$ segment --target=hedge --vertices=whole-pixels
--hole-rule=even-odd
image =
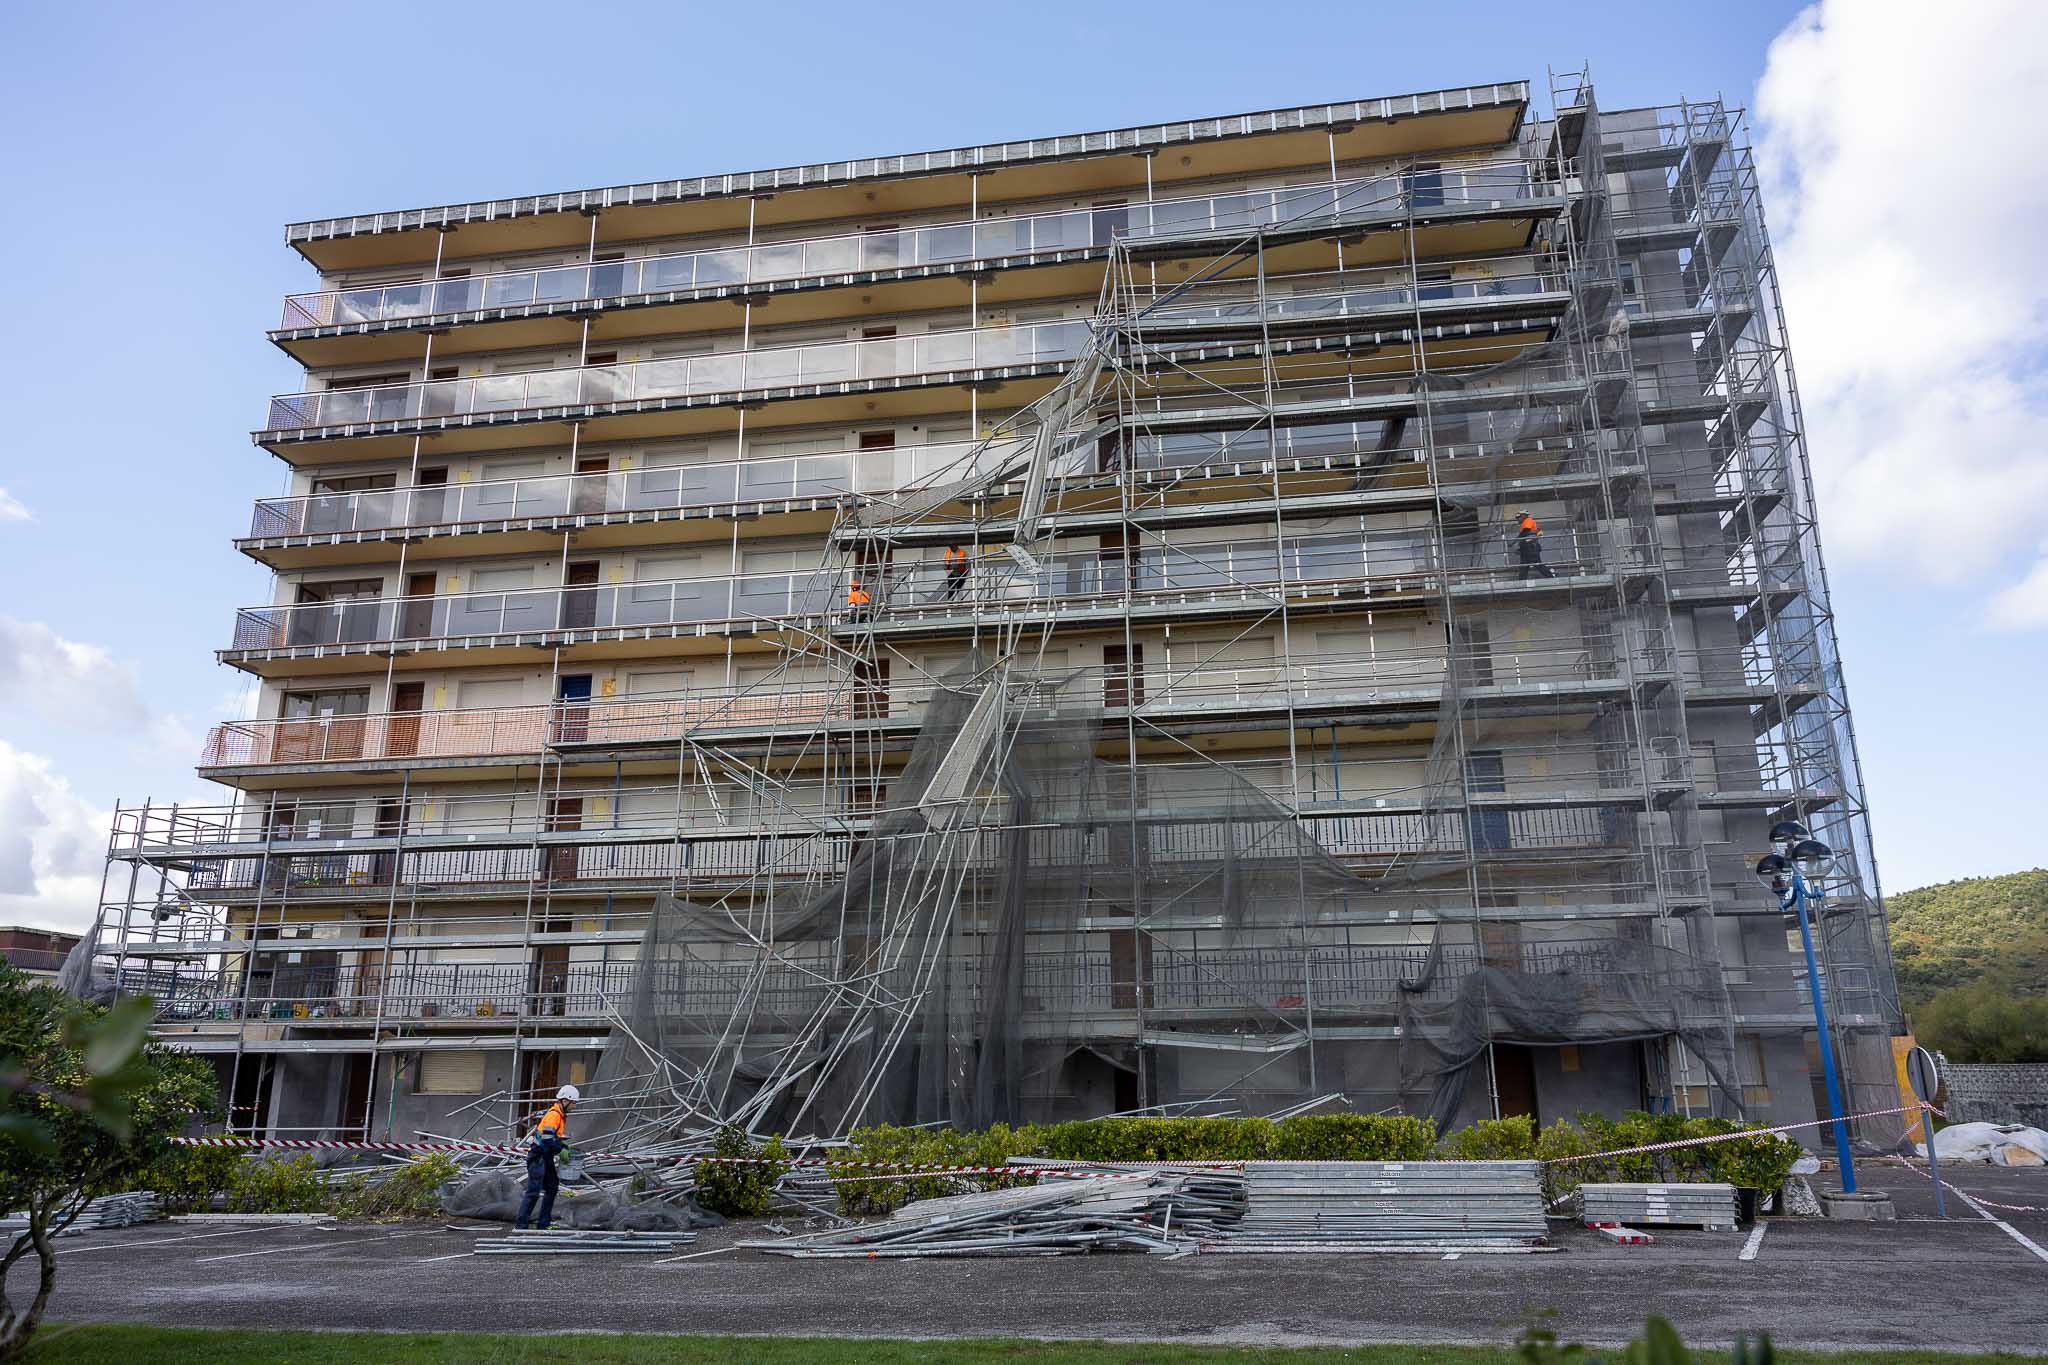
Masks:
[[[1728,1120],[1630,1112],[1615,1120],[1590,1113],[1537,1130],[1528,1116],[1482,1121],[1439,1139],[1432,1120],[1393,1115],[1327,1114],[1284,1118],[1107,1118],[1012,1129],[1002,1124],[980,1133],[886,1126],[860,1129],[851,1134],[848,1160],[923,1166],[999,1166],[1015,1155],[1079,1162],[1298,1160],[1414,1161],[1425,1160],[1543,1160],[1546,1194],[1558,1199],[1585,1181],[1721,1182],[1766,1190],[1779,1188],[1803,1149],[1789,1137],[1767,1134],[1669,1151],[1592,1160],[1566,1160],[1605,1150],[1740,1132],[1751,1126]],[[855,1181],[839,1185],[840,1206],[848,1214],[886,1213],[912,1200],[958,1192],[964,1186],[990,1189],[1030,1182],[1027,1175],[991,1175],[964,1177],[941,1175]]]

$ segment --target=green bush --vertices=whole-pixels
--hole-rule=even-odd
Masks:
[[[2048,998],[2017,996],[2002,983],[1980,982],[1939,991],[1931,1000],[1910,1010],[1914,1032],[1922,1045],[1942,1051],[1950,1060],[1960,1063],[2048,1063]]]
[[[1437,1136],[1433,1120],[1395,1115],[1328,1114],[1297,1116],[1279,1121],[1270,1157],[1283,1160],[1396,1161],[1428,1160],[1434,1153]]]
[[[1598,1149],[1588,1133],[1561,1118],[1536,1135],[1533,1152],[1534,1158],[1543,1163],[1541,1172],[1545,1197],[1553,1203],[1575,1190],[1585,1177],[1581,1163],[1562,1160],[1571,1157],[1582,1157]]]
[[[356,1172],[329,1189],[328,1211],[345,1218],[387,1218],[427,1216],[440,1212],[442,1190],[452,1181],[460,1177],[462,1170],[452,1154],[435,1153],[390,1170]]]
[[[229,1193],[238,1170],[247,1158],[244,1152],[234,1148],[177,1146],[170,1148],[162,1158],[137,1178],[136,1187],[157,1191],[167,1212],[186,1213],[210,1208],[215,1198]]]
[[[328,1188],[321,1179],[312,1154],[308,1153],[293,1158],[276,1160],[258,1159],[245,1161],[234,1172],[228,1190],[230,1211],[253,1213],[313,1213],[326,1211]]]
[[[1481,1120],[1444,1138],[1439,1146],[1439,1154],[1446,1159],[1465,1161],[1490,1161],[1529,1160],[1535,1157],[1537,1141],[1533,1121],[1529,1116],[1516,1115],[1497,1120]]]
[[[740,1127],[730,1124],[720,1129],[713,1143],[713,1156],[725,1158],[748,1158],[754,1160],[700,1162],[697,1168],[697,1199],[703,1207],[728,1217],[758,1217],[768,1212],[775,1183],[787,1168],[787,1153],[780,1137],[771,1137],[764,1143],[754,1143]]]

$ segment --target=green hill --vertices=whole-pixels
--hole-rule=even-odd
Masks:
[[[1887,897],[1890,936],[1901,993],[1908,1000],[1923,1000],[1946,988],[1987,980],[2012,994],[2048,995],[2048,870],[2038,869],[2004,876],[1968,879],[1925,887]]]

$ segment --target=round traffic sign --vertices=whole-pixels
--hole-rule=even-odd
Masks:
[[[1940,1090],[1941,1082],[1934,1056],[1927,1048],[1915,1046],[1906,1057],[1907,1078],[1916,1096],[1923,1102],[1933,1103]]]

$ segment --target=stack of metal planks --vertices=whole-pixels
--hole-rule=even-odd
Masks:
[[[1246,1171],[1249,1205],[1246,1217],[1201,1247],[1206,1252],[1529,1251],[1544,1240],[1548,1228],[1537,1162],[1276,1162],[1253,1163]]]
[[[474,1246],[477,1255],[638,1255],[675,1252],[697,1240],[695,1232],[630,1232],[599,1230],[549,1229],[545,1230],[517,1230],[479,1238]]]
[[[1587,1183],[1579,1187],[1582,1216],[1586,1224],[1696,1226],[1717,1230],[1733,1230],[1737,1223],[1735,1187],[1727,1184],[1673,1184]]]
[[[163,1217],[159,1195],[153,1191],[132,1191],[102,1196],[91,1200],[80,1214],[60,1235],[81,1235],[89,1231],[115,1229],[156,1221]],[[27,1213],[15,1213],[0,1219],[0,1235],[18,1234],[28,1229]]]
[[[1127,1250],[1158,1253],[1187,1252],[1245,1215],[1247,1183],[1238,1172],[1150,1171],[1099,1178],[1047,1178],[1038,1185],[922,1200],[903,1207],[884,1220],[742,1246],[799,1258],[897,1258],[942,1256],[1050,1255],[1101,1250]]]

